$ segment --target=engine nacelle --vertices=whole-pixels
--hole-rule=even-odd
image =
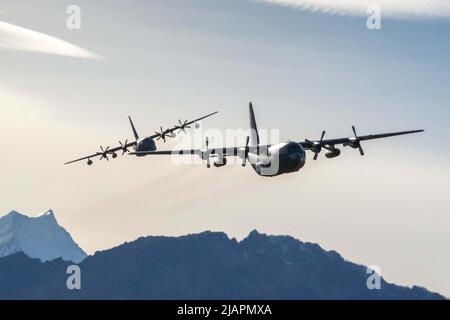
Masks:
[[[225,158],[219,158],[213,163],[215,167],[222,167],[226,165],[227,163],[227,159]]]
[[[333,149],[333,150],[326,153],[325,156],[328,158],[333,158],[338,157],[341,153],[340,149]]]
[[[352,148],[354,149],[358,149],[360,144],[359,142],[355,141],[351,142],[348,142],[343,144],[344,147],[348,147],[347,146]]]

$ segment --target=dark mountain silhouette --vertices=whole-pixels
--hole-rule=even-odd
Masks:
[[[288,236],[269,236],[253,231],[247,238],[240,242],[228,238],[226,234],[209,232],[179,237],[146,237],[96,254],[87,258],[80,263],[82,289],[78,291],[69,291],[66,286],[66,267],[71,264],[60,259],[43,263],[19,253],[0,259],[0,299],[7,299],[444,299],[441,295],[416,287],[410,288],[393,285],[382,280],[381,290],[369,290],[366,285],[367,278],[366,267],[347,262],[335,251],[326,251],[316,244],[305,243]]]

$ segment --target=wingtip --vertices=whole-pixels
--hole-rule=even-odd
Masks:
[[[208,117],[214,115],[218,113],[218,111],[214,111],[214,112],[208,114],[204,117]]]

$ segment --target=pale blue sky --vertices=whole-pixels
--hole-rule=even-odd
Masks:
[[[5,0],[0,7],[0,20],[62,39],[101,56],[104,60],[74,58],[0,48],[0,105],[2,134],[0,143],[5,146],[0,163],[4,169],[0,200],[0,213],[16,210],[35,215],[51,207],[62,224],[88,252],[107,248],[142,235],[176,235],[208,229],[219,230],[240,238],[255,228],[267,233],[288,234],[339,251],[348,259],[361,263],[379,265],[388,280],[404,284],[420,284],[450,296],[450,264],[449,167],[450,69],[450,19],[397,17],[382,20],[383,30],[370,31],[366,27],[366,17],[317,13],[248,0],[42,1],[32,7],[29,2]],[[178,118],[192,118],[218,109],[220,115],[205,122],[208,128],[247,128],[247,103],[254,100],[258,123],[261,128],[280,128],[280,139],[304,140],[318,138],[324,128],[330,137],[351,135],[351,125],[356,124],[361,134],[383,131],[425,128],[426,133],[365,144],[366,157],[362,158],[353,150],[345,149],[340,159],[309,161],[300,173],[273,179],[262,179],[246,168],[234,167],[207,170],[204,166],[176,166],[166,159],[122,159],[109,163],[97,163],[91,169],[82,164],[64,168],[62,163],[77,156],[96,151],[100,144],[107,145],[132,137],[126,118],[131,113],[141,133],[152,133],[161,125],[173,125]],[[66,7],[77,3],[82,9],[82,29],[74,32],[66,28]]]

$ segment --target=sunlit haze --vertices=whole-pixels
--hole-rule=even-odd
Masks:
[[[330,1],[317,1],[319,10],[302,10],[310,1],[203,0],[101,1],[77,1],[82,13],[81,30],[69,30],[66,25],[68,1],[44,0],[33,6],[24,1],[3,0],[0,9],[0,135],[2,176],[0,214],[15,210],[35,217],[52,207],[59,222],[89,254],[149,235],[180,235],[208,230],[224,231],[231,237],[244,238],[252,229],[271,234],[286,234],[338,251],[348,260],[367,265],[378,265],[387,280],[405,285],[417,284],[450,297],[450,203],[448,197],[450,186],[450,118],[449,7],[446,1],[429,1],[413,19],[403,19],[410,12],[404,7],[383,19],[382,30],[368,30],[364,14],[351,15],[356,1],[347,1],[348,6],[323,10]],[[365,158],[352,148],[344,148],[341,157],[328,160],[322,153],[316,162],[309,153],[305,167],[297,173],[265,179],[238,164],[221,168],[206,168],[206,164],[174,164],[169,157],[137,158],[125,155],[110,161],[96,161],[89,168],[84,162],[65,167],[64,162],[98,151],[100,146],[113,146],[133,136],[127,117],[132,116],[140,134],[152,134],[162,126],[166,127],[215,111],[220,113],[202,122],[203,130],[248,129],[248,102],[252,100],[260,129],[279,129],[280,140],[318,139],[323,129],[329,138],[351,136],[353,124],[361,134],[418,129],[426,129],[424,133],[365,142]],[[170,149],[177,144],[157,141],[159,149]],[[203,148],[201,140],[195,147]]]

